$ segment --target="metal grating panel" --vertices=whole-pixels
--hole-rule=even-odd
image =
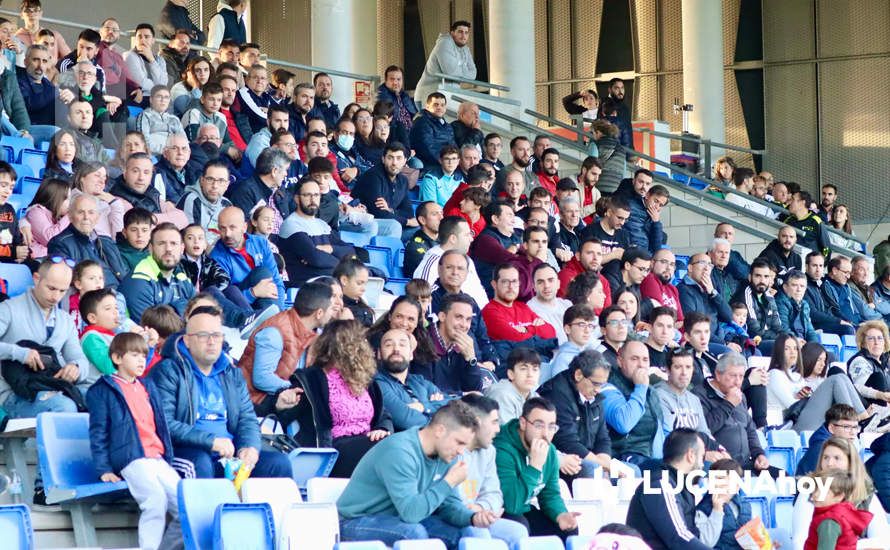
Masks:
[[[814,55],[814,23],[813,0],[782,0],[780,1],[766,1],[762,2],[763,18],[764,60],[768,62],[801,59],[811,59]]]
[[[671,132],[682,132],[682,117],[679,113],[675,114],[672,108],[675,98],[682,100],[683,90],[683,83],[682,74],[670,74],[659,76],[659,114],[658,118],[669,123]],[[679,142],[672,145],[679,147]]]
[[[849,205],[853,221],[879,218],[887,204],[886,177],[890,170],[890,134],[886,129],[886,122],[890,117],[890,99],[886,92],[890,85],[890,58],[825,62],[820,65],[819,84],[822,117],[821,124],[822,167],[821,183],[836,183],[840,188],[839,202]],[[856,83],[856,97],[870,98],[866,101],[850,101],[849,83]]]
[[[382,77],[386,67],[393,64],[404,67],[404,14],[405,0],[377,0],[377,73]]]
[[[453,0],[453,21],[462,20],[470,21],[473,26],[482,25],[482,21],[474,21],[473,4],[474,4],[473,0]],[[468,44],[470,51],[475,52],[474,43],[474,33],[471,28]]]
[[[452,6],[450,0],[418,0],[418,3],[425,53],[424,57],[427,58],[432,50],[440,33],[447,33],[450,27],[451,21],[451,10]]]
[[[734,70],[724,70],[724,100],[725,122],[725,135],[726,143],[739,146],[750,148],[746,125]],[[731,155],[739,166],[755,167],[752,154],[726,150],[726,154]]]
[[[681,0],[661,0],[658,5],[658,32],[660,39],[660,50],[659,54],[660,60],[660,69],[664,71],[682,71],[683,60],[682,55],[682,33]]]
[[[657,76],[642,76],[636,78],[634,87],[635,119],[644,120],[655,120],[659,119],[659,88]]]
[[[741,0],[723,0],[722,10],[723,16],[723,49],[724,66],[733,64],[735,59],[735,52],[741,3]]]
[[[535,48],[535,81],[546,81],[551,79],[549,68],[549,33],[547,0],[535,0],[534,4]],[[536,89],[536,110],[547,115],[551,114],[549,89],[546,85]]]
[[[818,0],[817,7],[819,26],[819,56],[824,57],[890,52],[890,0],[847,0],[840,2],[836,0]]]
[[[810,64],[765,67],[765,108],[767,157],[764,168],[773,172],[777,179],[796,181],[807,189],[818,179],[817,102],[815,65]]]
[[[549,56],[550,78],[555,80],[568,79],[572,78],[573,55],[572,48],[572,26],[573,22],[571,0],[549,0],[549,25],[550,47]],[[562,107],[562,98],[571,93],[576,85],[570,83],[553,85],[550,89],[550,103],[551,109],[550,116],[567,123],[570,122],[569,115]]]
[[[573,7],[573,26],[574,76],[579,77],[596,75],[596,63],[603,4],[603,0],[575,0]],[[593,81],[586,83],[576,83],[576,89],[596,89]]]
[[[251,12],[253,33],[252,40],[260,44],[263,52],[272,58],[302,63],[311,64],[310,2],[289,2],[285,0],[254,0]],[[311,81],[311,73],[307,71],[297,71],[291,68],[286,68],[296,74],[299,81]]]
[[[652,72],[658,70],[658,50],[660,38],[660,34],[657,22],[657,4],[655,0],[633,0],[633,29],[637,52],[636,59],[636,71],[641,72]],[[634,96],[634,101],[638,106],[636,90]]]

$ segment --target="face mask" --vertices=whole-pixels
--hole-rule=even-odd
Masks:
[[[350,150],[354,143],[354,136],[344,135],[339,135],[337,139],[337,143],[338,147],[346,151]]]

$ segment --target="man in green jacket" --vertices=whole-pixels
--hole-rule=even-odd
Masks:
[[[381,540],[390,547],[400,540],[440,538],[449,550],[458,548],[462,529],[470,525],[482,528],[491,526],[498,518],[495,512],[488,510],[474,511],[463,504],[455,488],[468,477],[468,464],[458,458],[474,440],[478,423],[477,416],[467,404],[460,401],[452,401],[437,411],[426,427],[410,429],[388,437],[376,445],[361,459],[337,504],[340,520],[340,534],[343,541]]]
[[[520,522],[527,527],[531,536],[557,535],[564,540],[569,536],[578,534],[576,515],[568,511],[560,493],[559,482],[559,459],[552,439],[558,429],[555,406],[543,397],[533,397],[524,403],[522,415],[503,426],[494,443],[497,453],[496,462],[504,503],[504,518]],[[533,507],[531,503],[537,497],[537,507]]]

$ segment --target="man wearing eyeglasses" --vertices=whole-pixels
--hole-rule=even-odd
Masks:
[[[597,349],[614,369],[618,368],[618,355],[619,351],[625,344],[631,324],[625,312],[620,306],[612,305],[602,310],[598,318],[602,339],[602,343]]]
[[[557,423],[557,410],[549,400],[535,396],[524,403],[521,416],[504,425],[493,442],[497,450],[496,461],[498,474],[504,499],[504,518],[520,522],[527,527],[531,536],[542,536],[555,535],[564,540],[569,536],[577,534],[577,514],[568,511],[559,490],[559,460],[556,448],[552,442],[560,427]],[[536,507],[532,504],[536,498]]]
[[[653,253],[650,273],[644,278],[640,286],[640,293],[642,298],[652,300],[660,306],[669,307],[675,311],[678,324],[682,323],[684,318],[677,287],[671,283],[676,267],[676,257],[670,249],[662,248]]]
[[[710,276],[713,265],[710,258],[707,254],[701,253],[691,256],[687,274],[678,286],[678,289],[682,310],[688,314],[692,312],[699,312],[707,315],[710,321],[710,340],[712,344],[725,345],[719,329],[719,322],[731,322],[732,314],[728,304],[715,287]],[[737,344],[730,344],[729,347],[738,352],[740,349]]]
[[[859,415],[852,406],[846,404],[838,403],[831,406],[825,414],[825,423],[810,436],[808,449],[798,464],[795,476],[806,475],[818,469],[818,463],[822,450],[823,444],[829,437],[839,437],[854,443],[858,441],[860,430]]]
[[[244,213],[246,219],[250,217],[255,209],[265,206],[271,207],[276,213],[273,233],[277,233],[284,218],[290,214],[294,207],[292,192],[283,188],[282,184],[287,174],[291,161],[283,151],[273,148],[267,148],[259,155],[256,165],[255,174],[248,179],[240,181],[229,190],[228,196],[234,206],[239,207]]]
[[[568,339],[558,347],[550,363],[542,365],[541,376],[541,383],[545,383],[560,373],[568,369],[570,362],[579,354],[588,349],[596,349],[600,343],[596,335],[597,330],[596,315],[591,307],[586,304],[577,304],[569,307],[565,312],[563,318],[563,328]]]
[[[198,181],[201,170],[201,165],[191,160],[191,151],[188,140],[185,134],[181,133],[168,134],[163,150],[163,155],[158,160],[155,166],[156,178],[160,178],[165,192],[165,200],[175,204],[179,203],[187,187],[194,185]]]
[[[651,272],[651,257],[647,250],[635,247],[624,251],[620,261],[621,267],[616,277],[614,271],[605,274],[609,281],[614,296],[618,296],[621,292],[628,290],[640,297],[640,287],[644,279]],[[643,318],[648,317],[651,302],[647,301],[640,301],[640,313]]]
[[[211,160],[204,165],[203,172],[198,181],[187,188],[185,193],[179,202],[178,208],[184,212],[190,224],[198,224],[206,229],[208,249],[214,245],[219,235],[219,215],[222,210],[232,204],[224,195],[229,186],[229,171],[227,163],[221,160]]]
[[[236,457],[242,461],[242,467],[252,468],[252,475],[258,477],[292,477],[292,467],[286,455],[277,451],[262,451],[258,420],[249,397],[244,377],[223,351],[222,312],[213,306],[202,306],[193,310],[186,323],[185,333],[168,342],[172,354],[152,368],[150,375],[160,395],[174,448],[174,456],[193,462],[197,478],[223,477],[223,466],[219,459]],[[280,392],[278,405],[295,396],[288,392]]]
[[[853,291],[849,282],[852,272],[852,265],[850,260],[836,255],[828,263],[828,276],[822,284],[822,294],[831,313],[838,319],[846,320],[857,326],[861,323],[868,320],[877,320],[882,318],[881,314],[867,304],[858,294]]]

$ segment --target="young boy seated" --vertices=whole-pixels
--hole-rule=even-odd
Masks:
[[[752,511],[751,506],[740,492],[738,484],[729,478],[731,472],[743,476],[743,471],[739,463],[731,459],[721,459],[714,462],[709,469],[709,473],[720,472],[724,475],[725,481],[716,487],[710,487],[708,492],[696,508],[695,519],[696,526],[699,530],[701,541],[717,550],[737,550],[739,546],[735,538],[735,533],[752,518]]]
[[[200,100],[200,107],[195,107],[186,111],[181,120],[184,131],[190,141],[195,141],[202,125],[209,124],[216,126],[219,131],[222,142],[219,150],[224,153],[233,145],[228,132],[226,118],[220,111],[222,106],[223,90],[217,82],[208,82],[202,89],[202,94]]]
[[[162,355],[161,353],[168,338],[173,335],[182,332],[184,328],[184,321],[172,306],[164,304],[148,308],[143,312],[140,322],[146,330],[154,330],[157,335],[157,343],[155,347],[155,351],[149,359],[143,376],[147,375],[153,366],[162,360]]]
[[[163,85],[155,85],[150,92],[150,106],[136,117],[136,127],[145,137],[151,152],[156,155],[162,155],[169,135],[180,134],[184,132],[180,119],[167,112],[170,104],[171,96],[169,89]]]
[[[205,254],[208,247],[205,230],[200,224],[190,224],[181,231],[184,247],[184,253],[181,259],[180,264],[195,287],[196,293],[214,288],[221,292],[225,291],[230,286],[230,278],[227,272],[221,268],[217,262]],[[239,291],[234,294],[242,296]]]
[[[568,339],[557,348],[551,361],[542,365],[540,380],[542,384],[561,372],[567,370],[572,359],[586,349],[595,349],[600,345],[600,341],[595,337],[594,333],[598,327],[596,315],[591,307],[585,304],[577,304],[568,308],[563,315],[563,326]]]
[[[115,370],[108,353],[110,344],[116,333],[120,328],[120,315],[114,290],[106,288],[91,290],[80,297],[79,309],[81,317],[87,324],[81,333],[81,346],[92,367],[88,380],[93,383],[101,375],[113,374]],[[153,355],[158,339],[158,334],[152,329],[144,329],[136,325],[131,331],[147,340],[150,351]]]
[[[341,230],[368,233],[373,236],[377,234],[379,221],[375,221],[374,217],[368,213],[366,207],[347,193],[341,193],[334,183],[334,164],[328,159],[324,157],[317,157],[310,160],[308,165],[309,177],[319,185],[321,196],[319,210],[317,216],[328,224],[334,232]]]
[[[138,263],[148,256],[149,252],[148,248],[150,241],[151,231],[155,224],[155,219],[152,213],[142,208],[135,207],[130,209],[124,214],[123,221],[124,226],[122,231],[117,235],[116,242],[121,255],[127,264],[131,273]]]
[[[827,489],[824,496],[817,491],[810,496],[815,507],[810,525],[808,537],[804,546],[805,550],[833,549],[840,550],[856,550],[859,537],[864,533],[873,516],[872,512],[858,509],[850,500],[856,484],[851,474],[845,470],[833,469],[819,472],[813,475],[822,479]]]
[[[10,263],[15,262],[20,263],[28,257],[29,249],[24,243],[23,236],[19,229],[19,217],[15,206],[7,202],[13,193],[17,179],[17,175],[13,167],[6,162],[0,161],[0,262]]]
[[[728,323],[721,323],[721,328],[725,336],[726,343],[735,343],[741,347],[744,354],[747,357],[757,354],[757,347],[761,340],[761,336],[750,337],[747,330],[748,307],[742,303],[736,302],[731,304],[732,316],[732,322]]]
[[[173,447],[160,400],[151,382],[138,380],[145,370],[148,347],[142,336],[130,332],[115,336],[110,345],[109,354],[117,372],[102,377],[88,390],[86,399],[90,413],[90,443],[95,469],[103,482],[127,481],[129,490],[141,509],[138,530],[139,548],[156,550],[161,546],[168,512],[174,517],[178,515],[177,490],[180,477],[170,464],[173,457]]]

